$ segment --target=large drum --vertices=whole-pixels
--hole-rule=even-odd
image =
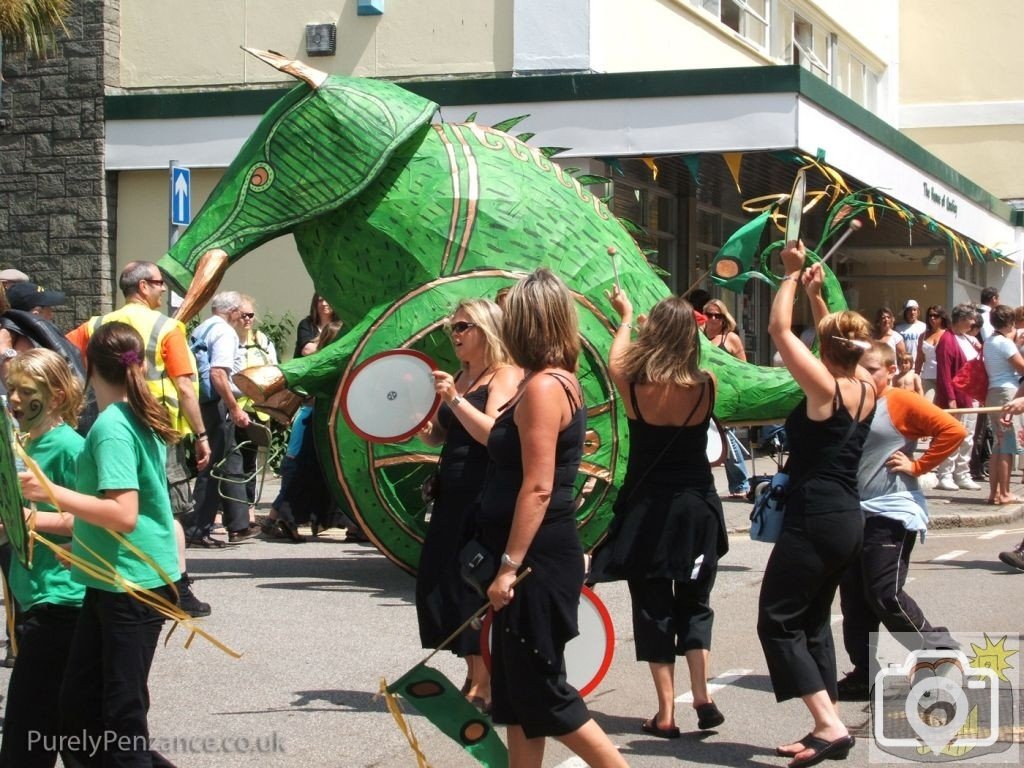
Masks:
[[[614,629],[610,615],[602,600],[589,588],[584,585],[582,589],[578,615],[579,634],[568,643],[565,649],[565,657],[567,680],[583,697],[595,690],[606,674],[611,664],[615,646]],[[481,653],[489,670],[491,666],[490,638],[494,612],[489,609],[483,621],[481,636]]]

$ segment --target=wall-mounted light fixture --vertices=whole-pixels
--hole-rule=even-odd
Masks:
[[[942,248],[934,248],[929,255],[924,261],[924,265],[929,268],[933,268],[936,267],[942,263],[946,257],[946,251]]]
[[[308,56],[333,56],[336,52],[336,25],[332,22],[322,24],[306,24],[306,52]]]

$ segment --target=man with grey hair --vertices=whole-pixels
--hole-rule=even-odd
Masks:
[[[249,417],[237,402],[230,378],[239,344],[238,328],[241,320],[241,295],[235,291],[225,291],[214,296],[211,302],[211,316],[194,329],[190,337],[190,345],[195,356],[199,373],[200,408],[211,449],[211,464],[198,475],[194,491],[196,504],[194,513],[184,521],[190,547],[222,548],[226,543],[211,536],[216,511],[221,510],[223,523],[228,532],[228,543],[235,543],[254,536],[260,528],[250,525],[245,493],[241,454],[236,448],[235,429],[248,427]],[[218,468],[218,479],[211,476],[212,468]]]

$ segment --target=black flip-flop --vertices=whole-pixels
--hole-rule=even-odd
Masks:
[[[708,730],[713,729],[725,722],[724,716],[717,707],[713,701],[695,708],[698,716],[698,728],[701,730]]]
[[[805,748],[814,751],[811,756],[802,760],[794,760],[788,764],[788,768],[808,768],[827,760],[845,760],[856,741],[853,735],[849,734],[845,736],[830,742],[810,735],[801,741]]]
[[[806,749],[807,747],[801,745],[801,748],[791,752],[783,750],[782,747],[776,747],[775,754],[780,757],[795,758],[795,756]],[[791,743],[803,745],[808,739],[814,739],[813,733],[807,733],[809,734]]]
[[[657,713],[648,720],[641,723],[641,729],[643,732],[660,738],[669,739],[679,738],[680,734],[679,728],[675,726],[668,728],[662,728],[657,725]]]

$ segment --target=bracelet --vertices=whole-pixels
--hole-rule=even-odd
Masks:
[[[621,328],[627,328],[632,329],[632,323],[625,322],[621,322],[618,327]]]
[[[517,570],[522,567],[522,564],[513,560],[507,552],[502,554],[501,563],[503,566],[507,566]]]
[[[460,405],[463,399],[460,395],[456,394],[450,401],[449,406],[452,408],[456,407]]]
[[[195,436],[197,440],[206,439],[208,439],[208,433],[205,431],[198,433]]]

